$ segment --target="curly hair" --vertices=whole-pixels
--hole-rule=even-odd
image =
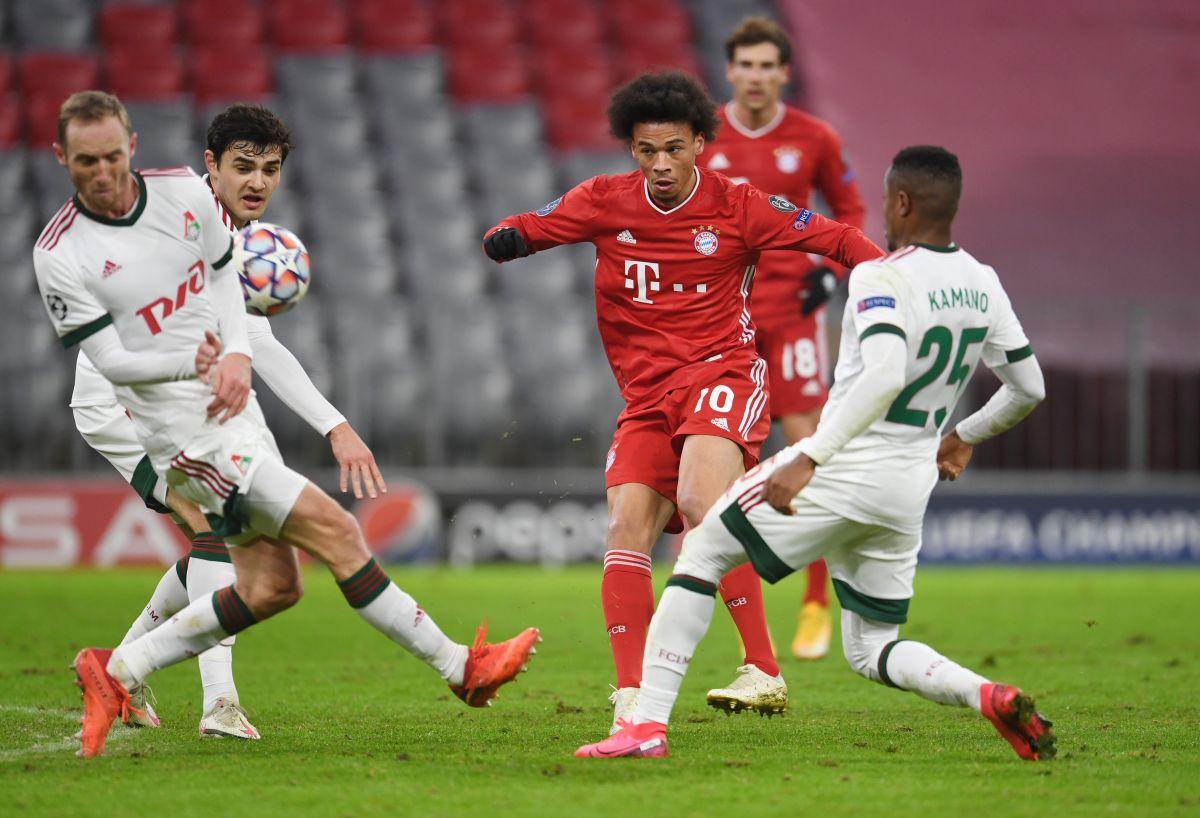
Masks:
[[[665,71],[658,73],[648,73],[640,75],[614,93],[607,114],[612,135],[625,143],[632,139],[634,127],[640,123],[665,123],[686,122],[695,134],[699,134],[710,140],[714,138],[718,125],[716,105],[696,79],[680,71]]]
[[[273,147],[278,147],[281,152],[281,161],[286,159],[293,146],[290,131],[274,113],[266,107],[255,104],[235,103],[216,115],[210,124],[206,136],[206,146],[213,154],[215,160],[219,162],[224,152],[231,146],[245,144],[253,146],[255,154],[261,154]]]

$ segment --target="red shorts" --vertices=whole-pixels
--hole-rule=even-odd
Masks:
[[[770,395],[770,418],[774,420],[790,414],[804,413],[821,408],[828,398],[826,370],[827,352],[823,309],[810,320],[798,320],[758,327],[756,337],[759,353],[768,363]]]
[[[742,449],[745,469],[757,465],[760,448],[770,430],[770,419],[766,412],[769,397],[766,384],[766,362],[755,356],[742,364],[726,368],[716,367],[699,378],[694,385],[668,391],[657,403],[627,408],[620,416],[606,463],[606,488],[628,483],[643,483],[676,504],[680,460],[685,438],[691,435],[707,435],[728,438]],[[668,533],[678,533],[684,526],[676,513],[666,527]]]

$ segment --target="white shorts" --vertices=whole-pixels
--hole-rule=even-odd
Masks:
[[[308,483],[307,479],[284,464],[273,437],[263,421],[255,401],[243,413],[224,424],[209,422],[171,461],[165,476],[171,488],[206,512],[216,534],[232,545],[244,544],[261,536],[277,537],[300,494]]]
[[[782,515],[761,499],[761,485],[772,469],[755,470],[739,480],[710,510],[701,525],[686,535],[674,574],[693,577],[714,584],[731,568],[750,560],[761,577],[771,584],[821,558],[825,558],[841,607],[874,621],[898,624],[906,622],[921,541],[920,534],[907,534],[883,527],[849,520],[800,496],[792,502],[793,516]]]
[[[88,445],[103,456],[135,490],[150,509],[163,513],[171,513],[166,506],[167,485],[165,481],[160,480],[135,433],[133,424],[119,403],[114,402],[109,404],[81,406],[72,406],[76,427]]]

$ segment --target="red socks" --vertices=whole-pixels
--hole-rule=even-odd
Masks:
[[[606,552],[601,590],[602,606],[616,670],[618,688],[640,687],[647,632],[654,610],[654,597],[651,578],[651,561],[649,555],[627,550],[614,549]]]
[[[829,607],[828,590],[828,573],[826,564],[822,558],[808,565],[807,569],[807,585],[802,604],[815,602],[824,607]]]
[[[754,665],[772,677],[779,675],[780,671],[766,623],[761,581],[750,562],[744,564],[726,573],[719,585],[721,596],[739,632],[745,651],[745,663]]]

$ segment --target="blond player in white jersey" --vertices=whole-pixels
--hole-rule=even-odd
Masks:
[[[77,428],[88,444],[109,461],[153,510],[171,514],[192,542],[191,552],[168,569],[122,640],[129,641],[152,629],[193,600],[232,583],[236,577],[226,547],[211,532],[203,514],[192,503],[170,493],[165,481],[158,480],[110,383],[97,370],[85,354],[78,355],[71,405]],[[225,227],[234,232],[261,217],[279,183],[291,142],[289,131],[273,113],[262,106],[235,104],[216,115],[208,128],[205,161],[209,173],[204,177]],[[374,496],[387,489],[371,452],[339,411],[322,395],[293,354],[275,337],[266,316],[246,315],[254,371],[280,399],[330,442],[341,471],[341,490],[346,491],[352,484],[356,497]],[[233,636],[198,657],[203,693],[199,735],[257,739],[261,736],[241,705],[232,669]],[[145,687],[130,692],[136,709],[146,715],[136,725],[156,728],[159,723]]]
[[[1050,723],[1037,713],[1032,699],[1015,687],[991,682],[918,642],[898,638],[912,595],[925,508],[938,477],[954,480],[967,465],[974,446],[1013,427],[1045,397],[1042,373],[997,274],[951,242],[951,229],[963,182],[957,157],[942,148],[916,145],[898,152],[887,174],[884,207],[890,255],[852,270],[834,386],[816,432],[745,474],[717,501],[700,526],[689,533],[649,629],[640,696],[633,724],[610,738],[575,751],[580,757],[667,756],[666,725],[687,667],[710,622],[717,582],[728,570],[747,561],[772,584],[822,556],[826,559],[841,606],[843,651],[852,668],[865,678],[944,704],[972,707],[988,719],[1022,759],[1053,758],[1055,745]],[[999,376],[1002,386],[987,403],[939,441],[939,435],[980,360]]]
[[[70,205],[43,230],[34,251],[35,272],[52,323],[65,346],[78,345],[114,389],[157,476],[208,515],[215,535],[229,545],[237,576],[234,584],[193,601],[166,622],[115,649],[84,648],[73,662],[84,701],[80,754],[88,758],[102,753],[113,722],[140,716],[129,694],[156,670],[199,655],[221,641],[295,604],[302,592],[296,548],[302,549],[329,567],[350,605],[371,625],[427,664],[470,706],[484,706],[522,670],[539,636],[533,627],[505,642],[488,645],[482,625],[471,647],[449,640],[412,598],[394,585],[372,557],[355,522],[332,498],[283,463],[249,388],[251,355],[243,297],[231,260],[233,243],[203,182],[187,168],[139,174],[128,167],[135,143],[127,113],[115,96],[86,90],[68,97],[59,114],[58,143],[76,191]]]

